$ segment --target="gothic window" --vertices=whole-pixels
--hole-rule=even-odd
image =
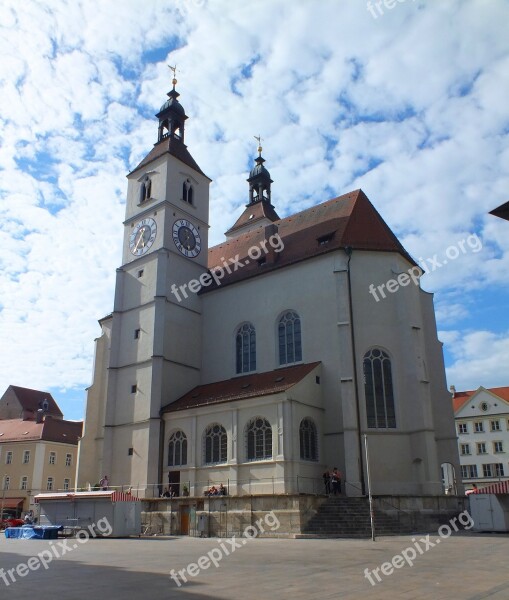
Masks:
[[[140,188],[139,200],[140,204],[150,199],[151,197],[151,179],[147,176],[145,176],[141,183]]]
[[[315,423],[310,418],[306,418],[301,421],[299,430],[300,444],[300,456],[301,460],[318,461],[318,448],[317,431]]]
[[[270,459],[272,458],[272,428],[269,422],[265,418],[257,417],[248,424],[246,431],[247,459],[251,461]]]
[[[301,321],[299,315],[294,311],[288,311],[279,319],[278,330],[279,356],[279,365],[289,364],[302,361]]]
[[[183,182],[182,197],[183,201],[188,203],[192,205],[193,201],[194,191],[189,179],[187,179],[187,180]]]
[[[227,459],[227,433],[223,426],[218,424],[213,424],[206,429],[204,437],[204,446],[205,464],[225,463]]]
[[[396,428],[396,421],[391,362],[387,353],[377,348],[372,348],[364,357],[363,367],[366,405],[367,423],[368,428],[379,428],[383,429],[392,428]]]
[[[250,323],[246,323],[237,330],[236,337],[236,374],[251,372],[256,370],[256,335],[254,326]]]
[[[179,430],[171,435],[169,440],[168,455],[168,466],[182,466],[187,464],[187,438],[183,431]]]

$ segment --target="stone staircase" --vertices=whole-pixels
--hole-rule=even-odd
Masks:
[[[325,500],[302,528],[302,534],[295,537],[337,537],[360,538],[371,538],[370,514],[368,497],[336,497],[332,496]],[[375,529],[376,535],[395,535],[415,532],[408,515],[403,514],[398,518],[398,511],[390,511],[397,514],[392,515],[375,508],[374,513]]]

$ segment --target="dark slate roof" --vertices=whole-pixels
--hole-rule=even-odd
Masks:
[[[417,264],[407,252],[366,196],[361,190],[356,190],[285,218],[274,221],[273,225],[277,227],[285,248],[280,252],[267,255],[265,263],[261,267],[256,260],[249,260],[247,251],[254,247],[259,247],[265,236],[265,228],[261,226],[222,243],[209,249],[208,265],[210,269],[238,256],[244,266],[224,276],[221,282],[222,286],[252,277],[339,249],[350,247],[355,250],[394,252],[399,253],[413,265]],[[213,284],[202,289],[199,293],[206,293],[215,289],[217,285]]]
[[[0,443],[18,441],[27,441],[42,440],[77,445],[80,437],[82,436],[83,423],[46,417],[42,423],[38,423],[35,421],[28,421],[20,419],[12,419],[0,420]]]
[[[15,394],[23,409],[35,413],[41,408],[44,400],[47,399],[49,408],[47,414],[62,418],[63,414],[52,396],[49,392],[42,391],[11,385],[9,387]]]
[[[187,146],[180,140],[170,136],[155,144],[153,148],[145,158],[132,170],[130,174],[135,172],[151,162],[167,153],[173,156],[191,168],[197,171],[207,177],[200,168],[187,149]]]
[[[237,377],[227,380],[197,386],[176,401],[167,405],[161,409],[161,413],[172,412],[216,404],[279,393],[287,390],[298,383],[321,363],[315,362],[308,364],[302,364],[278,369],[268,372],[251,374]]]
[[[509,221],[509,202],[506,202],[497,208],[491,211],[490,210],[490,214]]]
[[[246,205],[246,208],[234,225],[227,231],[225,235],[229,235],[233,233],[237,230],[246,225],[255,223],[263,219],[267,219],[273,222],[275,221],[279,221],[280,219],[273,206],[267,201],[262,200],[255,203]]]

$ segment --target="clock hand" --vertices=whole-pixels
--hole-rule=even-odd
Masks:
[[[138,238],[138,240],[135,245],[135,250],[136,252],[140,243],[143,239],[143,232],[140,232],[140,234]]]

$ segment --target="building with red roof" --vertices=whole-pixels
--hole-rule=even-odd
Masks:
[[[228,482],[229,494],[317,492],[322,486],[323,471],[338,466],[346,482],[347,495],[366,494],[365,434],[370,442],[372,483],[374,494],[442,494],[441,465],[447,463],[459,469],[453,414],[446,385],[441,343],[437,337],[432,295],[419,288],[421,270],[360,188],[281,218],[261,147],[247,179],[245,204],[236,215],[225,215],[226,240],[209,248],[209,180],[184,145],[185,114],[174,85],[157,116],[159,123],[155,146],[128,176],[122,265],[118,270],[113,314],[100,321],[102,333],[97,340],[93,382],[88,392],[85,432],[80,445],[79,483],[83,486],[108,472],[112,486],[133,486],[140,496],[150,496],[169,484],[177,494],[185,488],[193,495],[200,495],[208,485]]]
[[[467,490],[473,489],[474,484],[479,488],[483,488],[492,483],[509,480],[509,463],[506,458],[506,454],[509,450],[509,386],[504,387],[486,388],[480,386],[477,390],[457,391],[452,387],[452,402],[456,423],[461,470],[461,477]]]
[[[33,497],[42,491],[72,489],[75,485],[78,444],[82,434],[82,422],[64,420],[62,412],[50,393],[11,385],[7,389],[0,399],[0,473],[2,492],[0,499],[0,510],[21,512],[34,506]]]

